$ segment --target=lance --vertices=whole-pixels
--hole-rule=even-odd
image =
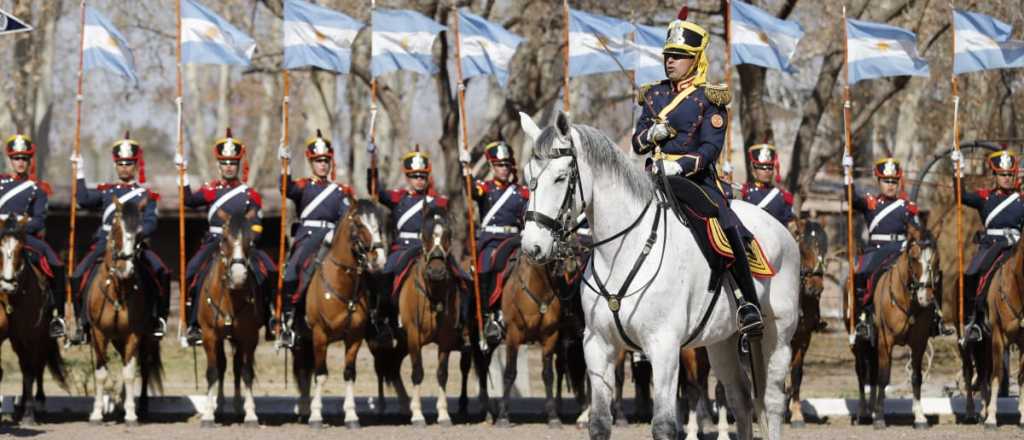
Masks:
[[[570,9],[568,4],[568,0],[563,0],[563,11],[564,19],[563,38],[564,42],[563,57],[563,109],[566,113],[570,113],[570,91],[569,60],[570,52],[569,47]]]
[[[280,193],[281,198],[280,215],[280,227],[278,268],[277,291],[275,297],[275,325],[274,332],[279,333],[281,324],[283,279],[285,274],[286,254],[287,196],[287,185],[290,163],[290,159],[286,157],[281,157],[281,166]],[[288,148],[289,135],[288,130],[289,110],[290,77],[287,70],[282,70],[283,84],[282,113],[282,135],[279,149],[283,151]]]
[[[855,273],[854,258],[855,246],[853,232],[853,215],[852,211],[853,195],[853,168],[844,163],[844,176],[846,187],[847,215],[847,245],[848,261],[847,304],[848,334],[850,346],[854,343],[855,313]],[[845,137],[845,157],[852,158],[853,151],[852,142],[851,123],[852,117],[851,112],[850,89],[848,72],[849,66],[846,6],[843,7],[844,57],[844,74],[845,82],[843,92],[843,118]]]
[[[960,121],[958,115],[959,106],[958,79],[954,72],[951,76],[951,84],[954,110],[953,115],[953,142],[954,152],[956,159],[953,164],[954,168],[955,186],[957,207],[956,208],[957,232],[958,278],[958,334],[963,336],[964,326],[964,303],[965,299],[964,284],[964,249],[962,196],[963,192],[962,181],[962,174],[963,160],[960,148]],[[956,28],[955,24],[952,28],[952,55],[955,59],[956,47]],[[950,2],[951,15],[955,13],[953,3]],[[951,65],[955,63],[951,59]]]
[[[731,43],[731,0],[726,0],[726,5],[724,14],[725,32],[725,59],[726,59],[724,76],[726,85],[732,87],[732,70]],[[726,126],[725,153],[722,157],[722,167],[721,171],[722,177],[727,177],[731,183],[733,168],[731,163],[732,155],[732,124],[727,122]],[[731,120],[731,112],[727,111],[727,118]]]
[[[70,209],[67,272],[65,287],[66,301],[63,314],[66,318],[68,314],[68,308],[73,301],[70,281],[74,272],[76,224],[77,216],[77,177],[79,162],[72,162],[71,181]],[[81,111],[83,95],[84,37],[85,15],[85,0],[80,1],[80,26],[79,57],[77,83],[77,93],[75,103],[75,114],[76,112],[73,150],[76,157],[80,156]]]
[[[182,51],[181,42],[182,35],[181,6],[181,0],[177,0],[175,5],[176,15],[176,29],[177,37],[175,49],[176,63],[176,87],[177,137],[176,154],[181,160],[178,166],[178,197],[179,261],[179,316],[178,337],[182,338],[182,330],[186,324],[186,296],[187,286],[186,282],[185,231],[184,192],[186,171],[184,161],[183,116],[182,112],[183,98],[183,85],[181,64]]]
[[[368,140],[369,138],[368,152],[370,155],[370,173],[368,185],[368,190],[372,199],[376,200],[378,197],[378,170],[377,168],[376,129],[375,123],[378,109],[377,98],[377,81],[376,77],[371,77],[371,93],[370,118]],[[376,0],[371,0],[371,27],[372,25],[372,16],[376,6]]]

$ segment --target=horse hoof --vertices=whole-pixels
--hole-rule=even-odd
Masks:
[[[325,428],[322,421],[310,421],[309,424],[309,428],[317,430]]]
[[[790,426],[791,424],[791,428],[796,429],[801,429],[806,428],[806,424],[803,420],[800,420],[796,421],[791,421]]]
[[[929,428],[930,428],[930,426],[928,422],[915,422],[913,426],[915,430],[925,430]]]
[[[205,429],[208,428],[213,428],[216,426],[214,421],[210,420],[204,420],[200,422],[200,427]]]
[[[560,420],[558,419],[552,419],[547,422],[548,429],[560,429],[562,428],[562,424]]]
[[[878,420],[873,423],[873,428],[876,430],[883,430],[886,428],[886,424],[884,420]]]
[[[505,417],[502,417],[497,420],[495,424],[498,427],[504,428],[508,428],[512,426],[509,419]]]
[[[426,424],[425,420],[413,420],[412,423],[413,427],[418,428],[426,428]]]
[[[987,431],[994,431],[998,430],[998,427],[996,423],[985,423],[984,428]]]
[[[585,422],[577,422],[576,424],[576,428],[581,430],[586,429],[588,428],[588,424]]]
[[[345,423],[346,428],[351,430],[355,430],[360,429],[361,426],[359,421],[357,420],[353,420],[355,421],[349,421]]]

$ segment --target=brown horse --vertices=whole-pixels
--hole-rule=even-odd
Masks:
[[[56,339],[48,337],[46,313],[48,309],[48,288],[45,276],[40,269],[26,262],[25,249],[26,226],[29,218],[9,216],[4,220],[0,238],[0,343],[9,337],[13,349],[17,355],[22,375],[22,392],[16,404],[15,414],[20,416],[21,424],[35,425],[37,412],[42,410],[45,399],[43,388],[44,372],[48,366],[51,373],[63,389],[67,390],[64,365]],[[36,389],[35,399],[31,394],[35,385]]]
[[[514,257],[510,260],[509,281],[504,285],[502,293],[502,313],[505,318],[506,333],[505,337],[506,355],[503,396],[498,406],[497,425],[509,426],[508,409],[512,389],[517,373],[517,355],[521,344],[538,343],[542,346],[542,376],[545,388],[545,410],[549,427],[560,427],[561,423],[553,393],[554,377],[553,359],[556,351],[559,334],[561,305],[556,289],[558,278],[562,276],[561,259],[544,265],[534,263],[525,258]]]
[[[201,281],[198,320],[207,361],[206,378],[208,383],[207,400],[201,418],[201,427],[213,427],[215,420],[215,411],[223,398],[224,378],[227,367],[224,341],[230,341],[233,347],[234,403],[236,413],[244,413],[243,423],[248,426],[258,426],[252,387],[254,376],[255,350],[259,340],[259,331],[264,321],[263,301],[256,282],[249,269],[249,258],[254,247],[255,234],[250,225],[256,217],[256,211],[249,211],[243,216],[232,216],[221,210],[216,213],[226,226],[219,243],[218,253],[213,256],[209,269]],[[244,380],[244,405],[241,384]]]
[[[927,231],[908,224],[907,228],[908,236],[903,252],[897,257],[893,266],[879,277],[873,299],[876,312],[875,319],[877,346],[874,352],[856,351],[858,356],[877,356],[875,374],[865,378],[857,371],[861,383],[859,416],[865,415],[866,405],[864,398],[863,382],[868,379],[871,386],[871,407],[875,428],[885,428],[884,412],[885,390],[890,380],[893,347],[897,345],[908,345],[911,350],[914,426],[918,428],[928,428],[928,422],[924,415],[920,400],[922,380],[922,360],[926,350],[935,308],[933,303],[938,295],[940,274],[938,253],[934,242]]]
[[[139,269],[141,257],[139,235],[142,229],[142,218],[148,199],[138,204],[134,202],[123,204],[115,197],[115,209],[102,260],[94,269],[94,274],[84,292],[85,316],[91,324],[91,343],[96,361],[96,391],[93,409],[89,417],[90,424],[102,424],[105,395],[105,382],[107,378],[108,346],[112,344],[121,357],[124,366],[122,372],[124,420],[127,425],[138,424],[135,400],[136,390],[136,369],[140,368],[142,377],[140,406],[141,412],[146,413],[149,386],[161,387],[161,368],[159,342],[152,334],[154,324],[151,320],[145,292],[140,289],[140,278],[147,275]]]
[[[989,350],[989,362],[984,362],[987,368],[978,369],[989,374],[979,374],[984,402],[982,412],[986,429],[997,429],[997,390],[1004,378],[1004,374],[1008,375],[1008,370],[1004,370],[1004,356],[1009,356],[1007,348],[1015,343],[1020,353],[1017,382],[1022,393],[1018,397],[1018,410],[1024,415],[1024,328],[1024,262],[1024,247],[1018,243],[1004,264],[1000,266],[992,276],[991,286],[987,292],[988,320],[991,330],[991,344]],[[1019,424],[1024,430],[1024,416]]]
[[[369,318],[366,293],[368,287],[364,282],[364,272],[377,272],[384,266],[387,256],[387,219],[382,207],[369,200],[358,200],[349,210],[334,233],[330,242],[325,242],[314,263],[316,268],[309,282],[305,303],[307,328],[301,328],[302,337],[295,351],[295,373],[300,389],[300,409],[309,408],[309,425],[315,427],[322,427],[322,394],[328,371],[326,363],[328,345],[332,342],[343,341],[346,347],[344,374],[346,392],[343,407],[346,426],[358,429],[359,422],[355,407],[354,389],[356,376],[356,358],[361,345]],[[314,391],[310,402],[310,378]]]
[[[828,238],[823,228],[817,223],[804,220],[795,220],[795,232],[800,248],[801,261],[800,265],[801,277],[800,315],[795,333],[791,341],[792,357],[790,368],[789,408],[791,415],[790,423],[793,428],[805,427],[804,415],[801,408],[800,389],[802,381],[805,357],[810,345],[812,334],[823,329],[826,322],[821,320],[820,301],[824,286],[825,259],[828,245]]]
[[[448,375],[448,361],[450,352],[458,349],[462,339],[458,321],[461,299],[458,291],[456,275],[450,262],[449,251],[452,233],[446,211],[439,208],[432,208],[424,213],[424,220],[420,235],[422,242],[422,254],[415,259],[408,271],[409,275],[402,283],[399,294],[399,317],[401,326],[404,330],[408,352],[412,365],[413,391],[410,404],[412,415],[411,422],[417,426],[425,426],[421,400],[421,384],[424,376],[421,352],[422,347],[430,343],[436,343],[438,347],[437,379],[439,386],[437,401],[438,424],[449,427],[451,420],[447,408],[446,388]]]

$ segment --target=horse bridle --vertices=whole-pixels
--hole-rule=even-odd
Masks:
[[[350,250],[355,258],[357,267],[361,270],[368,271],[370,263],[368,259],[369,253],[375,250],[383,251],[384,247],[383,242],[375,244],[371,241],[368,245],[359,239],[359,231],[361,227],[369,232],[369,227],[360,220],[356,212],[353,210],[350,214],[355,225],[350,231],[349,240],[351,244]]]
[[[815,265],[810,269],[801,268],[800,273],[801,285],[805,284],[808,279],[816,277],[824,277],[825,265],[825,259],[823,255],[817,255],[815,258]],[[814,289],[814,292],[810,292],[813,297],[820,297],[823,289]]]
[[[548,168],[551,160],[566,157],[571,157],[569,185],[563,197],[556,219],[528,207],[524,220],[527,222],[532,221],[542,228],[549,231],[555,239],[555,248],[557,253],[564,254],[571,241],[571,236],[579,229],[580,225],[576,224],[573,214],[575,210],[575,194],[579,194],[582,205],[581,210],[585,211],[587,206],[583,193],[582,184],[575,151],[575,129],[569,140],[569,147],[552,148],[552,154],[545,156],[541,156],[535,153],[534,157],[548,161],[536,174],[531,173],[528,185],[531,194],[536,194],[539,176]],[[532,162],[528,165],[532,168]],[[532,196],[531,201],[536,200]]]
[[[15,267],[13,274],[13,278],[9,279],[0,276],[0,281],[8,283],[15,287],[16,291],[19,284],[18,281],[21,277],[24,271],[26,265],[24,256],[23,254],[17,267]],[[24,243],[23,239],[19,239],[19,243]],[[12,253],[11,258],[14,258],[14,253]],[[0,241],[1,240],[6,237],[0,237]]]

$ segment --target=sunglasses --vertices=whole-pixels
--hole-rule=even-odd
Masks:
[[[30,158],[26,156],[14,156],[9,159],[12,161],[23,161],[27,162],[30,161]]]
[[[752,167],[757,170],[773,171],[774,170],[774,166],[770,165],[756,165]]]
[[[239,162],[237,161],[221,161],[218,163],[222,166],[238,166]]]
[[[899,180],[897,179],[882,179],[881,181],[882,183],[894,185],[899,183]]]
[[[119,166],[123,167],[134,166],[136,162],[132,161],[116,161],[116,165]]]
[[[670,53],[672,52],[664,54],[665,59],[674,60],[693,59],[696,57],[690,54]]]
[[[312,162],[316,163],[323,164],[328,164],[331,162],[330,159],[322,158],[318,158],[320,159],[316,159]]]
[[[424,180],[428,177],[426,175],[418,174],[412,174],[414,175],[409,175],[408,178],[416,180]]]
[[[1015,175],[1014,173],[1010,172],[1008,173],[996,173],[996,176],[1001,177],[1014,177]]]

